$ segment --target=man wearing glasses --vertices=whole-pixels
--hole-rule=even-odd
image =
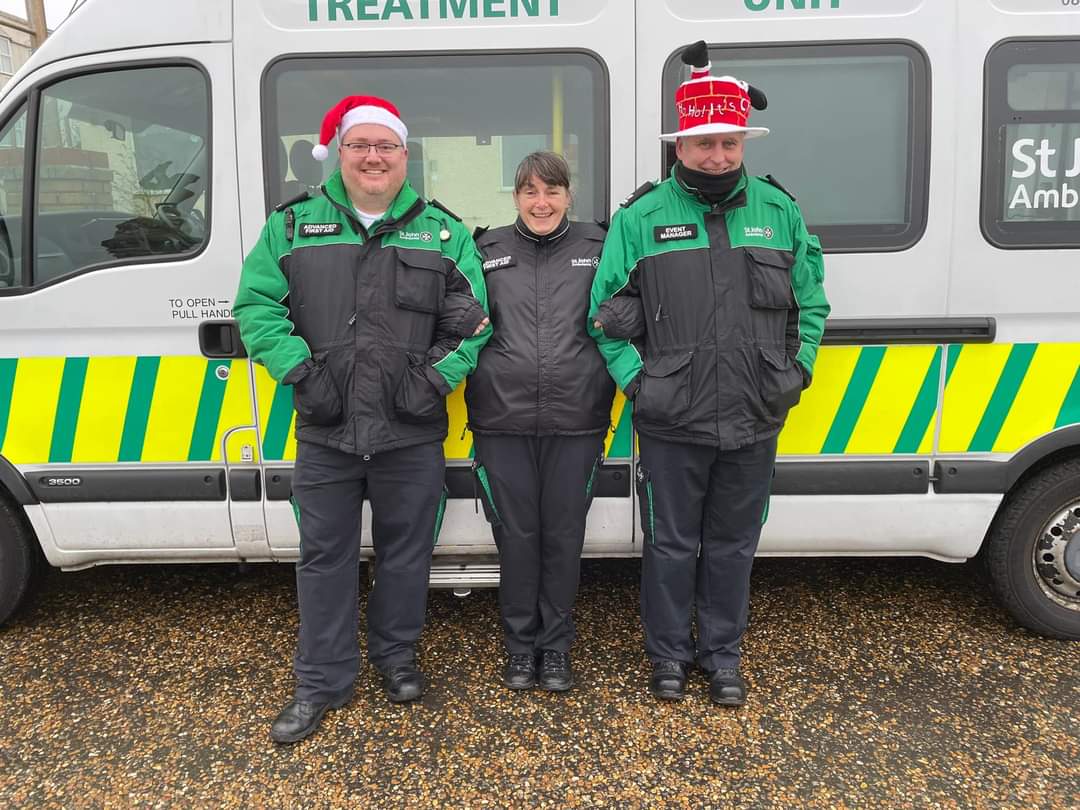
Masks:
[[[443,443],[449,426],[444,398],[474,369],[479,351],[490,335],[480,257],[465,227],[449,212],[420,198],[407,181],[407,130],[394,105],[378,97],[347,97],[326,114],[313,156],[325,161],[328,143],[337,136],[340,167],[322,187],[322,195],[278,206],[244,264],[234,309],[248,354],[281,383],[293,386],[297,448],[292,494],[302,541],[296,572],[301,625],[294,661],[296,693],[271,726],[271,738],[278,743],[294,743],[315,731],[326,711],[349,702],[359,667],[357,614],[361,511],[365,497],[371,505],[377,576],[367,604],[367,653],[392,702],[421,698],[426,683],[416,664],[415,645],[423,626],[432,552],[445,504]]]

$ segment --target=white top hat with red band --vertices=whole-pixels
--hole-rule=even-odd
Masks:
[[[764,109],[766,104],[764,94],[742,81],[731,76],[714,77],[710,75],[711,66],[704,41],[685,48],[682,57],[684,62],[691,65],[691,76],[677,88],[675,99],[679,122],[679,131],[661,134],[661,140],[673,141],[678,138],[698,135],[742,132],[748,138],[768,135],[769,128],[748,126],[751,108]]]
[[[402,145],[406,144],[408,131],[396,107],[384,99],[372,96],[350,96],[344,98],[328,111],[324,117],[320,133],[320,143],[313,147],[312,154],[317,161],[324,161],[329,154],[328,145],[337,136],[339,140],[353,126],[370,123],[385,126],[399,137]]]

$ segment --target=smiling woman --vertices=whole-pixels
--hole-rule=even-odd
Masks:
[[[571,203],[569,170],[565,161],[556,154],[545,152],[537,152],[527,156],[521,163],[516,172],[514,198],[515,205],[525,226],[539,236],[550,234],[562,221]]]
[[[527,155],[516,169],[513,199],[519,214],[516,223],[478,233],[494,333],[464,391],[475,444],[474,472],[500,556],[500,606],[508,661],[502,679],[509,689],[540,688],[561,693],[574,685],[569,652],[574,637],[573,608],[588,511],[595,491],[615,389],[585,324],[589,293],[605,232],[594,224],[569,220],[571,172],[566,160],[554,152],[540,151]]]

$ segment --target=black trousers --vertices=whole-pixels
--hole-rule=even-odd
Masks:
[[[691,630],[691,613],[696,598],[698,633],[696,659],[708,673],[720,667],[738,667],[741,641],[748,623],[750,574],[760,535],[776,457],[777,437],[733,451],[721,451],[714,447],[669,442],[641,435],[639,439],[640,459],[637,484],[645,537],[642,566],[641,607],[647,654],[653,662],[666,659],[692,663],[696,655]]]
[[[370,662],[378,668],[415,660],[415,645],[424,623],[432,553],[443,505],[445,467],[442,443],[434,442],[364,457],[306,442],[299,442],[293,481],[293,498],[298,511],[301,545],[296,573],[300,618],[299,636],[294,662],[297,699],[320,701],[342,696],[351,688],[359,669],[358,628],[358,581],[362,504],[366,497],[372,506],[376,577],[367,605],[367,651]]]
[[[501,572],[499,599],[506,648],[510,654],[533,653],[543,649],[568,652],[575,637],[572,611],[577,593],[587,510],[603,444],[603,435],[527,437],[475,435],[478,485],[499,551]]]

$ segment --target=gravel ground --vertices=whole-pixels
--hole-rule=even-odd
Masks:
[[[231,566],[103,568],[75,574],[50,573],[30,606],[0,633],[0,806],[64,807],[197,806],[219,807],[424,806],[481,807],[807,807],[1080,808],[1080,644],[1042,639],[1019,629],[990,601],[972,568],[915,560],[765,560],[755,567],[751,626],[743,655],[751,702],[741,710],[720,709],[708,703],[705,677],[696,673],[686,702],[660,705],[643,689],[648,672],[637,617],[637,560],[585,563],[574,662],[579,685],[569,694],[512,693],[497,684],[502,663],[495,592],[478,592],[465,599],[433,591],[420,659],[433,684],[422,703],[392,707],[368,670],[351,705],[327,716],[320,733],[295,747],[277,747],[268,740],[268,724],[291,692],[290,659],[297,619],[291,566],[258,566],[241,575]]]

